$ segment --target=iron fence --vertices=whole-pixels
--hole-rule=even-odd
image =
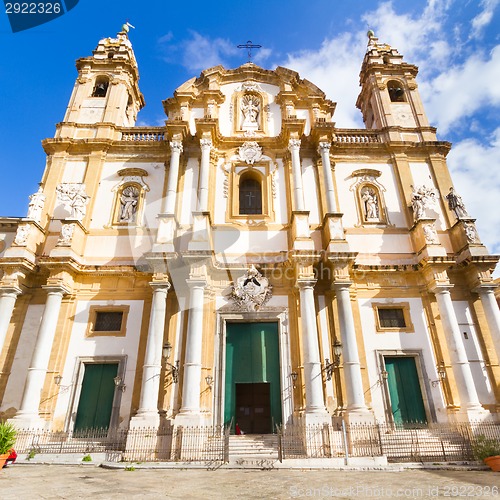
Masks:
[[[467,423],[420,425],[358,424],[349,424],[342,422],[337,425],[326,424],[322,425],[287,425],[278,428],[278,450],[280,460],[296,458],[371,457],[386,456],[389,462],[435,462],[468,461],[474,460],[474,446],[479,436],[500,441],[500,424],[492,422],[477,422]]]
[[[76,431],[51,431],[40,429],[18,429],[15,448],[18,453],[34,454],[45,453],[68,453],[113,452],[124,450],[127,437],[128,430],[115,430],[111,431],[107,429],[95,428]]]
[[[162,426],[158,428],[136,428],[115,430],[101,429],[88,429],[81,431],[52,431],[37,429],[19,429],[15,447],[18,453],[35,456],[39,454],[92,453],[106,453],[109,460],[143,462],[174,461],[216,463],[223,463],[228,460],[229,428],[222,426],[198,426],[194,427],[184,426]]]

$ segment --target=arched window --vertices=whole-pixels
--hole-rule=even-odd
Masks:
[[[253,176],[247,174],[241,177],[239,185],[239,212],[241,215],[250,214],[262,214],[262,189],[261,182]]]
[[[99,76],[96,80],[94,88],[92,93],[92,97],[104,97],[106,96],[109,84],[109,80],[107,77],[103,76]]]
[[[406,101],[405,97],[405,93],[401,82],[394,80],[388,81],[387,87],[389,94],[391,102],[404,102]]]

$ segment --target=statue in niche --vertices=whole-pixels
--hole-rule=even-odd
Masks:
[[[361,198],[363,202],[364,212],[366,221],[376,221],[380,220],[379,203],[376,191],[372,188],[367,186],[361,189]]]
[[[27,218],[34,220],[36,222],[40,223],[42,214],[42,212],[46,197],[43,193],[42,187],[40,186],[37,192],[29,196],[30,203],[29,201]]]
[[[121,207],[120,206],[119,222],[135,222],[136,215],[137,211],[140,192],[136,186],[126,186],[121,193],[120,199]]]
[[[465,207],[461,197],[455,192],[453,187],[450,187],[449,194],[445,197],[448,201],[448,205],[449,209],[455,213],[457,219],[470,217]]]
[[[243,97],[241,102],[242,122],[241,129],[259,129],[259,123],[258,123],[260,111],[260,99],[254,95],[248,94]]]

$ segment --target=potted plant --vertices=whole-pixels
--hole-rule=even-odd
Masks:
[[[15,444],[17,432],[16,428],[10,423],[6,422],[0,422],[0,468],[3,468],[4,464],[11,454],[11,450]]]
[[[483,435],[479,435],[473,444],[472,449],[475,460],[481,460],[493,470],[500,472],[500,441],[496,439],[487,438]]]

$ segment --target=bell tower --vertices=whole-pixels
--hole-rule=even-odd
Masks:
[[[356,105],[361,111],[367,129],[388,129],[392,139],[397,140],[405,140],[397,131],[408,132],[410,128],[419,133],[419,139],[424,141],[431,140],[436,140],[435,129],[430,127],[422,103],[415,79],[419,68],[405,62],[402,55],[388,44],[380,43],[372,30],[367,33],[369,41],[360,74],[361,93],[358,97]],[[398,128],[391,131],[394,126]]]
[[[130,24],[126,23],[115,38],[105,38],[100,41],[92,56],[78,59],[76,64],[78,75],[63,122],[58,129],[60,136],[70,136],[75,132],[71,126],[78,123],[80,131],[78,137],[83,133],[81,125],[109,124],[121,127],[130,127],[135,125],[138,111],[145,105],[144,98],[138,87],[139,74],[136,60],[128,34]]]

